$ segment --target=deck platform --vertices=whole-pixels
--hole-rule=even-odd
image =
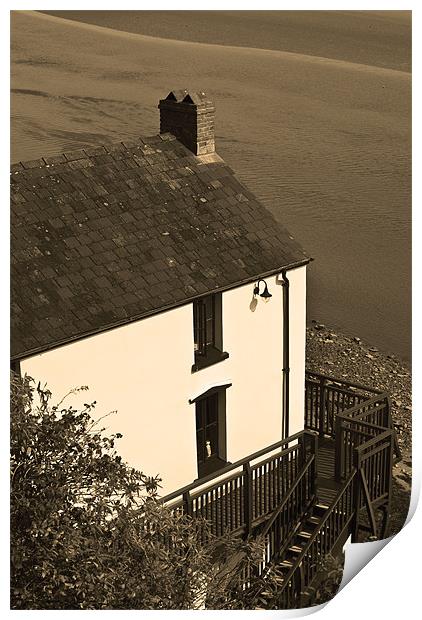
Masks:
[[[334,439],[328,438],[320,438],[318,443],[317,462],[317,476],[316,483],[318,500],[329,506],[336,498],[341,487],[340,483],[336,482],[335,477],[335,443]]]

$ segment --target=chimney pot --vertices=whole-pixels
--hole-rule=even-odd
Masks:
[[[214,127],[215,107],[203,91],[191,92],[185,89],[171,91],[165,99],[161,99],[159,103],[160,115],[160,133],[171,133],[190,150],[196,155],[202,155],[214,153],[215,149]]]

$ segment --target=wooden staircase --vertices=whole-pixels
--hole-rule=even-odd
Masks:
[[[294,532],[289,542],[283,559],[277,564],[285,571],[286,575],[290,569],[292,569],[298,557],[302,553],[309,542],[316,529],[318,528],[329,507],[328,505],[319,502],[314,504],[296,532]]]
[[[283,574],[279,595],[279,609],[288,609],[307,606],[309,590],[318,583],[321,566],[326,556],[340,551],[349,536],[356,543],[359,533],[368,528],[362,519],[362,512],[366,515],[372,535],[381,538],[386,536],[391,499],[391,481],[394,450],[399,457],[392,421],[388,395],[373,389],[314,373],[307,373],[305,395],[305,430],[230,465],[163,498],[173,509],[208,521],[212,534],[219,536],[228,533],[246,537],[263,535],[265,542],[265,553],[257,573],[264,576],[276,564]],[[383,516],[381,527],[375,515],[381,512]]]
[[[349,536],[356,542],[360,531],[369,530],[374,537],[381,538],[386,537],[391,499],[391,480],[394,455],[400,456],[391,417],[390,401],[387,394],[357,384],[349,383],[314,373],[307,373],[305,396],[305,426],[319,435],[317,454],[316,502],[305,516],[298,529],[293,532],[274,559],[285,576],[280,589],[280,608],[301,608],[309,603],[309,591],[319,578],[319,568],[327,554],[334,554],[341,549]],[[384,513],[380,528],[376,516],[377,511]],[[362,522],[362,513],[366,513],[369,526]]]

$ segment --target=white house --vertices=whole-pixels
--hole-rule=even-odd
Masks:
[[[126,461],[150,475],[160,474],[166,494],[304,428],[305,324],[306,268],[309,257],[214,151],[214,107],[203,93],[172,91],[160,104],[160,136],[86,149],[12,165],[12,362],[16,368],[47,384],[57,400],[75,386],[89,385],[91,399],[97,399],[97,416],[118,410],[103,421],[109,432],[123,433],[117,448]],[[79,404],[77,395],[68,402]]]
[[[172,91],[160,104],[160,136],[81,150],[12,165],[12,368],[46,383],[58,400],[73,387],[89,384],[99,417],[118,411],[102,420],[110,433],[123,433],[117,449],[127,462],[149,475],[161,475],[163,501],[193,517],[205,517],[215,535],[263,536],[266,544],[259,571],[276,562],[282,573],[279,594],[279,608],[307,606],[317,585],[322,558],[339,553],[349,536],[359,542],[364,532],[380,538],[387,536],[392,502],[392,468],[395,453],[399,458],[388,393],[307,370],[305,378],[305,309],[307,256],[289,234],[240,182],[214,149],[214,108],[203,93]],[[73,407],[88,399],[71,395]]]

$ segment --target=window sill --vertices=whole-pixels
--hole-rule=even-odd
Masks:
[[[198,464],[198,477],[195,481],[199,480],[212,474],[226,467],[231,464],[231,463],[215,455],[211,457],[205,462]]]
[[[212,349],[208,351],[206,356],[199,356],[195,359],[195,363],[192,365],[191,372],[193,373],[210,366],[220,362],[228,358],[230,353],[226,352],[221,352],[216,349]]]

